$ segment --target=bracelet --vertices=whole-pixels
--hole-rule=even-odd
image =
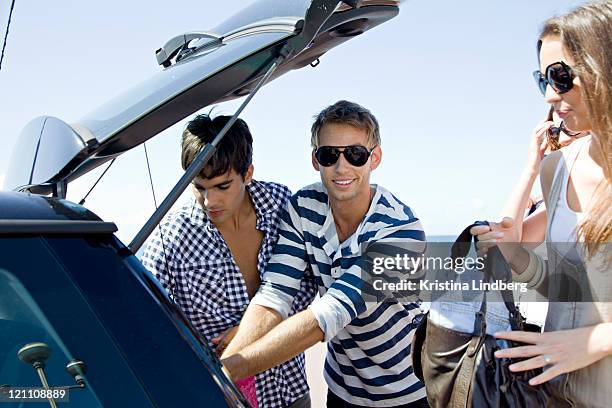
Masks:
[[[512,276],[513,280],[517,282],[528,283],[534,282],[534,280],[537,282],[540,279],[535,279],[537,273],[540,269],[540,261],[538,256],[529,249],[523,248],[528,252],[529,256],[529,262],[527,268],[523,272],[519,274],[512,270]]]
[[[527,283],[527,288],[531,289],[538,288],[543,282],[546,274],[545,269],[545,264],[542,258],[530,249],[524,248],[529,253],[529,264],[523,273],[519,274],[515,273],[514,270],[511,271],[513,279],[518,282]]]

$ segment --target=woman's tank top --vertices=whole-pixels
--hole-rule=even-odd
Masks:
[[[562,177],[559,194],[556,205],[555,213],[550,225],[549,238],[551,243],[572,262],[580,262],[581,258],[575,245],[578,241],[577,229],[584,216],[584,212],[577,212],[571,209],[567,200],[567,191],[570,175],[575,162],[580,152],[583,148],[588,147],[591,137],[587,136],[576,141],[563,151],[563,156],[559,161],[556,168],[554,178]]]

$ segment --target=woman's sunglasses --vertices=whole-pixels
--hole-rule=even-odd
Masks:
[[[574,74],[570,66],[569,66],[563,62],[556,62],[546,67],[544,74],[538,70],[533,72],[534,78],[542,94],[545,95],[547,86],[550,85],[557,94],[562,94],[567,92],[572,89],[573,85]]]
[[[360,167],[366,164],[372,152],[377,147],[375,146],[369,151],[365,146],[359,145],[352,145],[350,146],[322,146],[315,150],[315,156],[318,162],[321,166],[328,167],[334,165],[338,160],[341,154],[343,154],[348,163],[356,167]]]
[[[557,126],[553,126],[548,129],[547,134],[547,139],[549,147],[554,151],[559,149],[563,147],[559,142],[561,132],[572,138],[580,136],[583,132],[573,132],[566,128],[563,121]]]

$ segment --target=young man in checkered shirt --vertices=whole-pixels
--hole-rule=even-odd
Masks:
[[[262,276],[279,236],[279,215],[292,193],[287,187],[276,183],[262,182],[253,179],[252,150],[252,137],[246,123],[239,118],[218,146],[214,155],[202,172],[192,183],[193,196],[179,210],[169,213],[149,241],[143,254],[142,263],[151,270],[192,323],[220,355],[233,336],[250,300],[259,289]],[[237,383],[251,404],[256,407],[310,407],[310,399],[306,379],[304,355],[299,353],[294,359]],[[206,115],[199,115],[188,124],[182,138],[182,167],[186,169],[206,144],[211,142],[229,120],[229,116],[218,116],[213,119]],[[316,294],[316,285],[310,276],[302,279],[300,293],[292,303],[291,314],[304,310]]]

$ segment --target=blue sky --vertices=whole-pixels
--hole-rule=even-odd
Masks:
[[[561,13],[582,2],[562,0],[530,1],[525,0],[421,1],[404,1],[398,17],[324,54],[319,66],[289,73],[263,88],[243,114],[254,135],[256,178],[284,183],[294,190],[319,179],[310,166],[309,130],[313,114],[339,99],[350,99],[367,107],[380,119],[384,162],[373,174],[373,181],[388,188],[413,209],[422,220],[427,234],[455,234],[475,219],[496,219],[523,165],[531,129],[543,118],[547,110],[530,74],[537,66],[535,44],[541,23],[551,15]],[[171,2],[119,1],[90,2],[58,0],[51,2],[17,0],[0,78],[0,128],[2,144],[0,151],[0,183],[6,171],[12,148],[22,127],[38,115],[57,116],[70,124],[120,92],[159,71],[153,52],[175,34],[211,28],[252,1],[226,0],[222,2],[177,0]],[[142,147],[121,156],[92,194],[85,205],[106,220],[118,223],[119,237],[127,243],[154,209]],[[158,202],[180,176],[179,143],[184,120],[147,143]],[[102,170],[98,170],[70,185],[68,199],[78,202]],[[0,28],[4,34],[10,1],[0,2]],[[222,104],[217,111],[232,114],[237,104]]]

